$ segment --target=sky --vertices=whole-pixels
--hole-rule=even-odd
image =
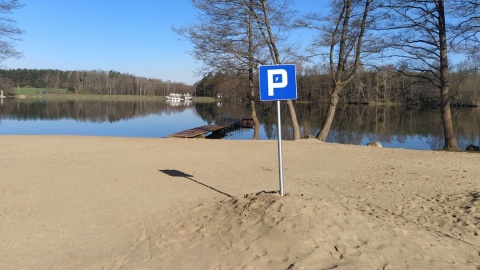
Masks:
[[[16,47],[24,56],[20,59],[8,59],[1,64],[6,68],[22,68],[76,70],[113,70],[138,76],[192,84],[200,78],[195,76],[196,69],[200,66],[187,52],[192,49],[190,43],[172,32],[172,26],[180,26],[195,22],[196,12],[191,6],[190,0],[143,0],[139,1],[123,0],[50,0],[45,1],[31,0],[23,0],[24,6],[9,16],[17,21],[17,26],[25,31]]]
[[[172,31],[172,27],[180,27],[195,23],[198,12],[193,7],[190,0],[42,0],[20,0],[25,6],[9,15],[17,21],[17,26],[25,31],[21,41],[16,41],[16,47],[24,56],[19,59],[8,59],[1,63],[3,68],[14,69],[19,68],[73,70],[112,70],[137,76],[192,84],[201,79],[196,73],[203,66],[188,53],[193,50],[190,42]],[[308,10],[315,0],[298,0],[295,8]]]

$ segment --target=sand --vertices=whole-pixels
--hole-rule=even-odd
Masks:
[[[279,196],[277,149],[276,141],[248,141],[49,136],[0,136],[0,269],[363,269],[480,269],[480,154],[393,149],[322,143],[316,140],[287,141],[283,142],[285,197]]]

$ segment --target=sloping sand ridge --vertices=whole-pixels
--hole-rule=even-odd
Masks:
[[[480,265],[480,180],[479,155],[475,154],[376,148],[321,143],[315,140],[284,142],[285,185],[287,197],[269,191],[278,189],[276,142],[106,138],[46,136],[0,136],[0,269],[477,269]]]
[[[189,211],[189,217],[172,224],[159,242],[159,247],[164,253],[163,266],[176,265],[183,269],[270,269],[332,269],[336,268],[353,269],[360,267],[366,269],[431,269],[432,265],[437,269],[446,269],[467,266],[463,262],[476,259],[477,253],[465,254],[461,248],[469,249],[467,244],[418,229],[414,224],[408,224],[405,219],[390,215],[370,217],[362,215],[362,211],[347,208],[329,200],[291,195],[282,198],[276,194],[262,192],[225,200],[210,206],[201,205]],[[169,240],[172,235],[177,235],[173,241]],[[443,258],[448,254],[449,259]]]

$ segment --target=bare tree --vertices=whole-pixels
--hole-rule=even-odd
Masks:
[[[355,76],[360,64],[364,51],[364,37],[367,29],[370,23],[371,0],[333,0],[332,5],[331,13],[328,17],[323,17],[316,14],[307,15],[304,20],[297,22],[300,26],[317,29],[322,32],[321,38],[316,40],[314,46],[314,51],[326,45],[329,47],[329,60],[330,78],[333,85],[330,94],[328,110],[321,128],[316,137],[322,141],[326,141],[332,125],[340,95],[343,91],[345,87]]]
[[[259,140],[259,128],[260,126],[258,117],[256,111],[255,98],[254,100],[255,95],[254,76],[254,71],[257,67],[254,56],[255,51],[254,49],[253,26],[253,13],[251,9],[248,9],[248,70],[249,78],[250,100],[251,112],[252,118],[254,122],[254,132],[253,139]],[[249,0],[248,5],[251,6],[252,4],[252,0]]]
[[[268,2],[265,0],[255,1],[255,5],[250,5],[249,7],[254,17],[262,37],[269,50],[270,56],[274,64],[281,64],[282,60],[280,57],[280,53],[277,45],[279,36],[274,34],[271,22],[273,20],[279,23],[280,28],[285,25],[285,23],[289,21],[286,16],[286,11],[288,8],[289,1],[278,1],[272,1]],[[287,100],[287,103],[291,117],[293,132],[293,136],[294,140],[300,139],[301,135],[295,108],[293,104],[292,100]],[[272,17],[270,13],[276,14]],[[251,4],[254,1],[250,1]]]
[[[241,0],[223,1],[209,0],[192,0],[193,5],[200,11],[199,24],[178,28],[173,28],[175,32],[188,38],[194,46],[193,56],[204,63],[203,74],[212,73],[218,70],[240,72],[249,72],[249,90],[252,115],[255,125],[255,130],[259,131],[259,123],[255,108],[255,92],[253,80],[253,73],[261,59],[266,59],[261,54],[261,50],[259,50],[258,38],[254,37],[254,33],[252,25],[252,15],[248,6],[251,5],[251,0]],[[253,138],[259,139],[258,131]]]
[[[276,25],[279,29],[284,26],[286,19],[285,10],[281,10],[287,6],[287,2],[279,0],[267,2],[263,0],[234,0],[228,1],[206,0],[192,0],[193,5],[201,12],[199,24],[173,29],[179,34],[188,38],[194,46],[193,56],[204,63],[205,67],[204,72],[209,72],[218,70],[231,71],[243,71],[248,72],[250,101],[252,109],[252,116],[256,126],[255,130],[258,131],[259,124],[255,110],[255,93],[257,89],[254,85],[254,79],[255,71],[258,75],[258,65],[272,63],[277,64],[281,63],[277,40],[284,31],[278,31],[274,34],[272,25]],[[293,103],[289,102],[289,106],[294,127],[295,139],[300,138],[300,134]],[[275,16],[269,16],[269,10],[275,10]],[[258,133],[254,133],[254,139],[258,139]]]
[[[19,37],[24,32],[14,24],[17,22],[7,16],[12,13],[13,10],[23,7],[23,4],[21,4],[16,0],[5,0],[0,2],[0,63],[8,58],[18,58],[22,56],[20,52],[15,49],[14,42],[20,40]]]
[[[440,91],[441,117],[444,133],[444,148],[454,150],[458,148],[453,126],[452,117],[450,107],[450,87],[447,32],[449,29],[444,0],[431,0],[427,1],[407,0],[390,0],[384,2],[384,7],[389,17],[388,23],[382,29],[387,37],[386,44],[392,51],[390,56],[396,58],[406,59],[410,70],[415,70],[420,76],[429,81]]]

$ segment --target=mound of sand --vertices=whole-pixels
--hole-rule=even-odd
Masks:
[[[202,204],[189,210],[187,214],[171,213],[180,218],[168,225],[162,233],[162,237],[155,243],[162,259],[160,266],[164,268],[175,265],[183,269],[356,269],[359,265],[364,269],[405,269],[409,268],[422,269],[468,269],[480,254],[471,251],[471,245],[442,235],[434,231],[425,231],[419,225],[409,222],[403,216],[391,215],[378,216],[374,213],[364,214],[353,205],[340,204],[327,199],[311,198],[290,194],[281,198],[277,192],[261,192],[240,197],[235,197],[212,204]]]

